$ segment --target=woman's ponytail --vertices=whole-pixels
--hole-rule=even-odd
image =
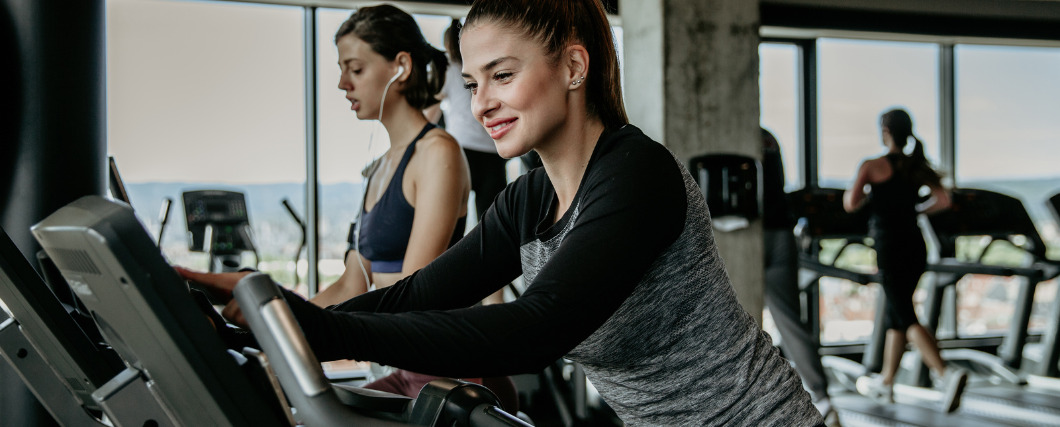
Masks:
[[[904,175],[911,178],[917,182],[928,185],[941,185],[941,175],[933,169],[925,155],[922,141],[914,135],[911,116],[904,109],[892,109],[882,114],[880,120],[881,127],[889,132],[896,147],[900,151],[905,148],[910,138],[914,140],[914,146],[912,152],[907,156],[901,154],[902,161],[898,164],[899,171]]]
[[[445,52],[437,49],[427,43],[424,47],[428,58],[429,70],[430,70],[427,82],[427,88],[430,96],[423,108],[433,105],[439,102],[437,96],[443,89],[449,64],[448,58]]]
[[[914,159],[914,163],[918,164],[927,163],[926,155],[925,155],[923,147],[923,143],[914,135],[909,135],[914,141],[914,146],[909,158]]]
[[[910,137],[914,140],[914,147],[909,157],[913,167],[913,171],[916,176],[918,181],[930,186],[941,186],[941,174],[934,170],[927,158],[924,152],[924,145],[922,141],[914,135],[910,133]]]

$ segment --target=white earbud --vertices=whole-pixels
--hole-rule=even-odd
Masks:
[[[398,66],[398,70],[392,78],[388,81],[388,85],[391,84],[399,78],[401,74],[406,70],[403,66]]]

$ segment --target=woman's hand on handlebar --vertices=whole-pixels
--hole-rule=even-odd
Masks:
[[[233,298],[233,291],[238,281],[251,272],[206,273],[188,269],[183,267],[175,266],[174,268],[180,276],[189,281],[200,286],[209,293],[212,299],[219,303],[229,303]]]
[[[228,321],[241,327],[247,328],[247,324],[237,303],[233,298],[233,291],[237,283],[251,271],[239,272],[209,273],[192,270],[183,267],[175,266],[174,268],[182,278],[198,285],[208,292],[215,301],[226,304],[220,315]]]
[[[249,329],[249,325],[246,321],[236,300],[232,299],[224,308],[221,313],[222,316],[231,323],[245,329]]]

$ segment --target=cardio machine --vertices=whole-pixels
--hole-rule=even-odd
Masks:
[[[251,238],[251,232],[244,193],[219,190],[184,191],[183,198],[188,235],[189,250],[208,253],[210,272],[237,271],[241,265],[242,252],[252,252],[255,258],[255,266],[260,258]]]
[[[22,255],[4,230],[0,227],[0,296],[12,317],[0,324],[0,354],[12,365],[19,376],[56,421],[67,426],[148,425],[162,414],[161,407],[151,398],[145,383],[123,371],[124,366],[112,348],[100,341],[95,325],[77,322],[74,317],[76,313],[64,306]]]
[[[843,279],[862,286],[880,282],[876,271],[859,271],[836,264],[843,253],[854,246],[871,247],[868,241],[868,214],[864,211],[847,214],[842,204],[844,190],[828,188],[805,188],[788,194],[789,208],[798,219],[795,231],[799,252],[799,285],[805,321],[809,323],[814,337],[820,337],[820,323],[817,315],[820,311],[819,283],[821,278],[828,277]],[[841,385],[854,392],[856,379],[867,372],[878,372],[882,364],[882,338],[885,331],[878,327],[873,329],[873,335],[865,347],[862,363],[835,356],[824,356],[821,363],[833,372]],[[823,243],[827,240],[839,241],[840,246],[830,260],[824,259],[825,250]],[[881,291],[877,298],[876,325],[882,325],[884,296]]]
[[[1056,298],[1053,302],[1049,315],[1047,327],[1042,339],[1042,353],[1036,369],[1028,377],[1029,383],[1056,390],[1060,390],[1060,367],[1058,363],[1060,359],[1060,298]],[[1046,203],[1057,225],[1060,226],[1060,192],[1050,197]],[[1055,265],[1060,264],[1059,260],[1045,259],[1049,263]]]
[[[926,327],[933,332],[938,332],[945,290],[952,289],[961,278],[971,274],[1022,278],[1016,299],[1014,317],[996,355],[970,350],[949,353],[950,358],[961,358],[981,366],[974,368],[985,374],[984,368],[1005,382],[1020,384],[1024,382],[1018,372],[1023,363],[1023,350],[1027,340],[1031,307],[1037,283],[1056,276],[1056,271],[1036,261],[1026,266],[1003,266],[982,264],[982,257],[991,246],[1004,243],[1027,252],[1034,258],[1044,259],[1045,247],[1022,203],[1013,197],[991,191],[975,189],[955,189],[951,192],[952,206],[946,211],[929,217],[927,224],[922,223],[922,228],[937,248],[936,259],[928,263],[927,270],[935,273],[934,285],[929,288],[926,303]],[[974,260],[960,260],[957,251],[958,238],[978,236],[988,241]],[[955,310],[949,310],[948,326],[955,330],[956,320]],[[951,292],[948,297],[955,301],[955,293]],[[1013,242],[1025,242],[1020,246]]]
[[[474,412],[485,403],[495,403],[486,389],[461,383],[435,384],[414,399],[360,389],[335,386],[319,382],[323,376],[314,360],[298,359],[320,375],[315,377],[295,376],[297,384],[291,385],[289,371],[276,369],[285,393],[277,389],[268,368],[282,365],[293,355],[305,354],[306,347],[293,354],[290,346],[268,347],[276,331],[254,332],[267,353],[244,350],[242,354],[230,350],[216,330],[224,329],[223,320],[194,301],[186,283],[171,268],[128,206],[95,196],[86,196],[64,207],[33,227],[33,234],[55,261],[68,283],[85,290],[85,300],[103,334],[135,376],[142,379],[150,391],[142,396],[156,396],[165,417],[155,420],[154,425],[223,425],[284,426],[299,423],[326,425],[340,410],[343,423],[370,425],[451,425],[450,420],[457,420],[456,425],[523,425],[493,422],[508,420],[488,404],[472,419],[460,415]],[[322,386],[330,399],[316,399]],[[293,413],[286,405],[288,396],[295,404]],[[311,394],[302,393],[304,384],[311,384]]]
[[[950,208],[921,222],[922,229],[937,250],[928,264],[927,271],[933,273],[934,279],[927,289],[925,327],[936,334],[941,324],[958,339],[956,324],[956,284],[964,277],[972,274],[1020,278],[1013,315],[1008,328],[995,353],[969,348],[944,349],[940,353],[947,362],[967,368],[980,380],[966,391],[962,408],[967,412],[998,418],[1006,418],[1026,422],[1060,423],[1060,396],[1041,395],[1036,388],[1021,387],[1032,377],[1056,376],[1056,342],[1049,331],[1043,336],[1045,361],[1034,363],[1024,358],[1029,336],[1028,329],[1035,290],[1040,282],[1054,278],[1060,273],[1060,264],[1045,259],[1045,246],[1023,204],[1016,198],[987,190],[959,188],[951,191],[952,204]],[[987,250],[996,245],[1005,245],[1021,250],[1027,257],[1022,265],[987,265],[982,262]],[[973,236],[986,242],[974,259],[959,256],[958,239]],[[927,382],[927,368],[917,359],[910,369],[915,381]],[[1055,301],[1053,318],[1057,317]],[[943,311],[944,304],[951,308]]]
[[[875,271],[857,271],[836,262],[848,250],[856,246],[872,247],[872,243],[868,238],[868,211],[848,213],[842,207],[843,189],[807,188],[789,194],[789,206],[799,219],[795,230],[800,250],[800,289],[804,299],[805,315],[815,331],[819,328],[818,316],[819,310],[818,282],[823,277],[841,278],[862,285],[879,282],[879,274]],[[832,400],[845,424],[920,425],[951,425],[974,426],[997,425],[997,421],[972,414],[958,413],[948,414],[940,413],[933,405],[940,397],[937,391],[899,383],[895,384],[896,405],[880,405],[857,394],[855,384],[857,378],[870,372],[878,372],[882,366],[882,355],[886,331],[876,326],[866,345],[861,363],[843,357],[826,355],[822,357],[822,362],[832,379],[850,393],[833,393]],[[883,325],[884,294],[877,293],[875,325]],[[838,242],[837,249],[821,243],[829,240]]]

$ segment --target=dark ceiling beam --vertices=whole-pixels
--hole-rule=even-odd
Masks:
[[[850,0],[845,1],[823,0],[762,0],[760,4],[760,19],[763,26],[913,34],[948,37],[969,37],[1060,40],[1060,2],[1019,0],[989,1],[976,0],[894,1],[885,2]]]

